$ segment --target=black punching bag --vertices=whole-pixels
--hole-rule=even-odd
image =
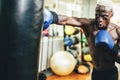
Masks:
[[[38,63],[39,58],[40,38],[42,29],[43,19],[43,0],[0,0],[0,80],[38,80]]]

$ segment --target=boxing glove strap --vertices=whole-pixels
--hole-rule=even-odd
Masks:
[[[113,49],[113,54],[111,55],[115,58],[113,59],[118,63],[120,63],[120,47],[117,45],[115,45]]]
[[[119,50],[120,52],[120,47],[116,45],[114,45],[113,49],[112,49],[116,55],[118,52]]]
[[[51,11],[49,12],[51,12],[53,16],[53,20],[52,23],[58,23],[58,19],[59,21],[58,16],[55,12]]]

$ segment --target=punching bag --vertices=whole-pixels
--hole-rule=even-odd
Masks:
[[[40,39],[43,22],[43,0],[0,0],[1,1],[0,10],[0,80],[38,80],[38,63],[39,57]]]

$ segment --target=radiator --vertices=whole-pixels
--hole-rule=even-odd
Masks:
[[[39,63],[39,72],[44,70],[48,68],[49,66],[49,62],[52,55],[58,51],[63,50],[64,50],[64,46],[63,37],[45,37],[41,38],[42,40],[41,39],[41,43],[40,47],[41,45],[40,50]]]

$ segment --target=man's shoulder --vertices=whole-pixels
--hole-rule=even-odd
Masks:
[[[114,23],[110,23],[110,24],[113,28],[114,30],[115,28],[116,32],[120,35],[120,26],[118,26],[118,25]]]
[[[111,22],[110,25],[111,26],[117,29],[119,29],[120,27],[120,26],[119,26],[116,24]]]
[[[88,20],[90,24],[94,24],[95,23],[95,19],[93,18],[89,18]]]
[[[89,18],[89,19],[91,22],[95,22],[95,19],[93,18]]]

